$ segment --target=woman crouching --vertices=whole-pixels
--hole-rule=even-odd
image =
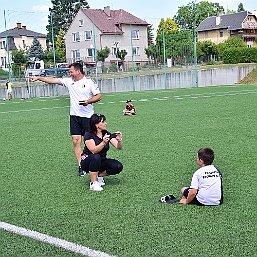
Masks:
[[[86,132],[84,136],[84,141],[85,145],[82,156],[81,161],[81,166],[82,170],[89,174],[90,178],[90,190],[95,191],[102,191],[105,184],[103,178],[104,176],[113,175],[119,174],[122,170],[123,166],[118,160],[107,158],[107,152],[109,149],[109,142],[117,149],[122,149],[122,133],[118,131],[117,133],[112,134],[106,130],[107,123],[105,115],[99,114],[93,114],[90,119],[90,132]]]

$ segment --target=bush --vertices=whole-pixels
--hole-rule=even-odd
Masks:
[[[117,72],[118,71],[117,66],[117,64],[115,63],[111,63],[110,68],[109,66],[109,71],[112,72]]]
[[[8,72],[0,68],[0,79],[8,79]]]
[[[257,63],[257,48],[251,48],[239,47],[237,48],[231,48],[225,49],[224,53],[223,54],[223,63],[229,64],[244,63]]]

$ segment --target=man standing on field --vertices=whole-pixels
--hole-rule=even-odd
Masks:
[[[28,77],[33,81],[41,81],[50,84],[59,84],[63,85],[67,87],[70,95],[70,132],[73,142],[74,150],[79,167],[79,176],[83,176],[84,173],[80,166],[81,157],[82,151],[81,142],[82,144],[82,138],[87,130],[89,131],[90,126],[89,122],[91,117],[94,112],[93,103],[97,102],[101,100],[101,94],[97,84],[93,80],[84,76],[83,66],[79,63],[72,63],[69,67],[70,78],[62,78],[42,77],[38,76]]]

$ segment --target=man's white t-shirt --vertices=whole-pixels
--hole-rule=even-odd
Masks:
[[[89,118],[93,115],[94,111],[93,104],[88,104],[87,106],[79,105],[79,101],[87,100],[100,93],[100,91],[97,84],[91,79],[86,77],[82,77],[84,78],[78,81],[75,81],[71,78],[61,78],[60,80],[63,85],[67,87],[70,95],[70,115],[74,116],[85,117]]]
[[[222,179],[221,174],[217,168],[213,165],[209,165],[202,167],[196,171],[193,175],[190,188],[198,189],[198,192],[196,196],[197,200],[201,203],[205,205],[219,205],[221,200],[222,194]]]

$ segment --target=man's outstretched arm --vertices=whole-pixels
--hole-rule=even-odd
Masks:
[[[39,81],[46,82],[44,83],[51,84],[62,84],[59,78],[48,77],[34,76],[27,76],[26,78],[30,79],[33,81],[31,82]]]

